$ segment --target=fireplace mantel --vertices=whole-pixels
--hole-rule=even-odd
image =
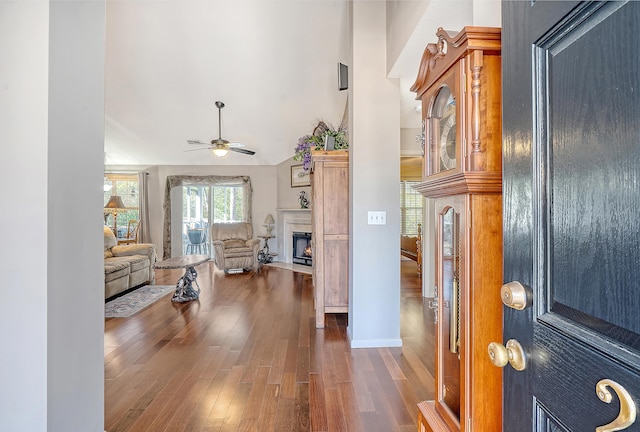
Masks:
[[[293,263],[292,251],[293,247],[292,238],[293,231],[301,231],[312,232],[311,219],[311,209],[302,209],[296,208],[290,209],[284,208],[276,209],[277,213],[276,228],[277,247],[279,261],[286,263]]]

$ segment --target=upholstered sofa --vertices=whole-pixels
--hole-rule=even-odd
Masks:
[[[134,287],[155,282],[154,265],[156,261],[156,250],[155,244],[139,244],[117,245],[117,240],[111,229],[106,226],[104,228],[104,260],[105,282],[105,298],[109,298],[115,295]]]
[[[253,238],[253,231],[251,223],[239,222],[235,223],[215,223],[211,225],[210,233],[210,237],[214,254],[214,261],[217,268],[229,273],[229,270],[250,270],[259,271],[258,253],[260,248],[260,238]]]

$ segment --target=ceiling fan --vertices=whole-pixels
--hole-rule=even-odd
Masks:
[[[232,143],[221,138],[221,110],[226,105],[220,101],[216,101],[215,104],[218,109],[219,125],[219,138],[211,140],[210,145],[207,147],[189,150],[185,151],[211,150],[218,157],[223,157],[227,155],[228,151],[232,151],[250,155],[254,155],[255,151],[243,148],[245,145],[241,143]],[[188,144],[205,145],[209,145],[206,143],[195,140],[188,140]]]

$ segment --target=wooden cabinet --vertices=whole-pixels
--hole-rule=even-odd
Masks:
[[[419,431],[440,431],[493,432],[502,430],[502,371],[491,363],[487,349],[490,342],[502,339],[502,304],[500,300],[502,276],[501,122],[500,29],[466,26],[459,34],[451,35],[440,28],[436,34],[438,43],[429,44],[422,59],[417,80],[412,89],[422,101],[424,157],[423,180],[415,188],[424,196],[435,200],[436,240],[435,248],[436,264],[436,379],[435,400],[418,403]]]
[[[312,225],[314,299],[317,328],[325,328],[325,313],[348,313],[349,218],[349,186],[348,151],[313,151],[311,170],[312,198]]]

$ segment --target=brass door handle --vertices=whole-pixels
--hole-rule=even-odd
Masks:
[[[636,406],[634,400],[624,387],[615,381],[608,379],[603,379],[596,384],[596,393],[599,399],[606,403],[611,403],[612,399],[612,394],[606,387],[612,388],[616,393],[620,402],[620,410],[616,419],[611,423],[596,428],[596,432],[607,432],[620,431],[626,429],[634,423],[636,419]]]
[[[503,285],[500,291],[500,295],[503,303],[510,308],[518,310],[522,310],[531,305],[531,296],[526,288],[518,281],[513,281]]]
[[[508,362],[516,371],[523,371],[526,367],[526,357],[523,348],[516,339],[510,339],[506,344],[506,346],[496,342],[491,342],[488,347],[489,356],[492,364],[498,367],[504,367]]]

